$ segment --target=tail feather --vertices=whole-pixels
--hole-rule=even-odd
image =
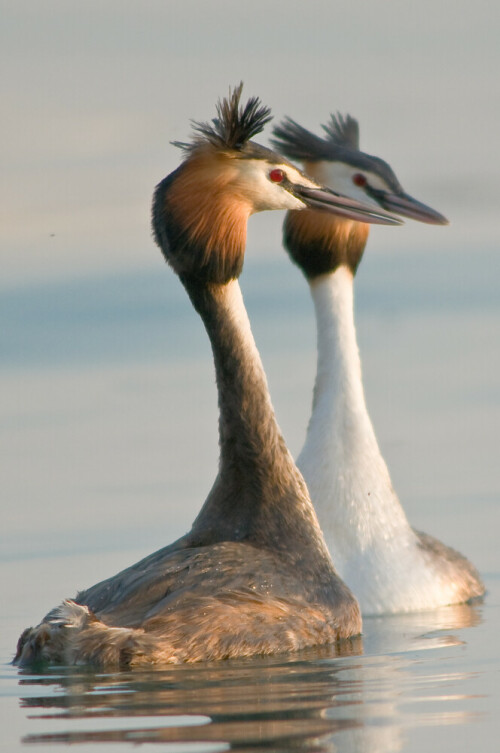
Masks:
[[[39,663],[80,664],[93,663],[99,665],[111,664],[120,666],[128,664],[137,644],[137,640],[144,632],[140,629],[111,627],[100,621],[88,607],[66,599],[45,618],[44,622],[33,628],[26,629],[20,637],[14,663],[22,666]]]

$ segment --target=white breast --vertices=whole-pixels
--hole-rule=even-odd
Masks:
[[[332,559],[341,576],[357,597],[364,614],[409,611],[430,608],[455,601],[453,582],[442,576],[422,549],[395,493],[366,408],[353,315],[353,276],[347,268],[341,267],[331,274],[325,275],[312,282],[311,289],[316,311],[318,334],[318,365],[312,414],[305,444],[296,463],[306,479]]]

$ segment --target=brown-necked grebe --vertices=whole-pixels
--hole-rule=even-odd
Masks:
[[[362,204],[337,195],[308,178],[277,153],[249,141],[270,120],[269,111],[254,97],[240,107],[241,85],[218,105],[217,118],[210,124],[197,122],[192,143],[180,144],[186,156],[179,168],[157,185],[153,202],[153,228],[156,242],[179,277],[203,321],[212,345],[219,401],[220,464],[217,478],[190,532],[176,542],[76,596],[49,613],[40,625],[26,630],[20,638],[16,660],[20,665],[40,660],[69,664],[86,663],[120,666],[219,659],[294,650],[357,635],[362,627],[358,604],[333,567],[304,482],[282,438],[269,397],[264,371],[254,342],[237,280],[243,265],[248,215],[266,209],[300,209],[307,205],[369,221],[392,222],[383,212],[367,210]]]

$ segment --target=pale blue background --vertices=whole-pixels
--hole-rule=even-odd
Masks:
[[[362,148],[389,161],[407,191],[450,217],[451,226],[440,229],[409,222],[401,229],[374,227],[359,274],[356,306],[366,388],[371,414],[397,489],[412,522],[462,550],[488,575],[500,572],[497,542],[499,526],[500,320],[498,230],[500,7],[487,0],[338,2],[168,2],[2,0],[0,38],[2,116],[0,204],[0,443],[2,504],[1,549],[3,622],[1,636],[2,662],[10,659],[18,633],[60,600],[179,536],[189,526],[214,478],[217,460],[216,402],[210,353],[202,326],[150,237],[149,210],[153,186],[179,163],[180,152],[168,143],[189,136],[189,119],[211,119],[216,99],[243,78],[247,95],[258,94],[279,119],[287,113],[314,130],[334,111],[349,112],[360,120]],[[282,214],[275,212],[251,217],[243,287],[281,426],[294,454],[301,448],[310,407],[315,348],[312,312],[305,284],[280,248]],[[24,730],[25,719],[14,699],[0,707],[12,726],[11,750]]]

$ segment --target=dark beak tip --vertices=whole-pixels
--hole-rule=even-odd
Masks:
[[[407,194],[402,193],[400,194],[386,194],[383,198],[382,204],[386,210],[409,219],[423,223],[428,224],[445,226],[451,224],[445,216]]]
[[[405,223],[400,217],[381,208],[379,209],[363,203],[325,187],[320,186],[314,189],[302,186],[295,186],[294,194],[309,208],[333,213],[342,217],[370,224],[394,225],[398,226]]]
[[[436,212],[435,215],[431,216],[427,219],[423,218],[420,219],[421,222],[427,222],[428,224],[432,224],[438,226],[445,226],[450,225],[450,221],[444,216]],[[420,218],[416,218],[417,220]]]

